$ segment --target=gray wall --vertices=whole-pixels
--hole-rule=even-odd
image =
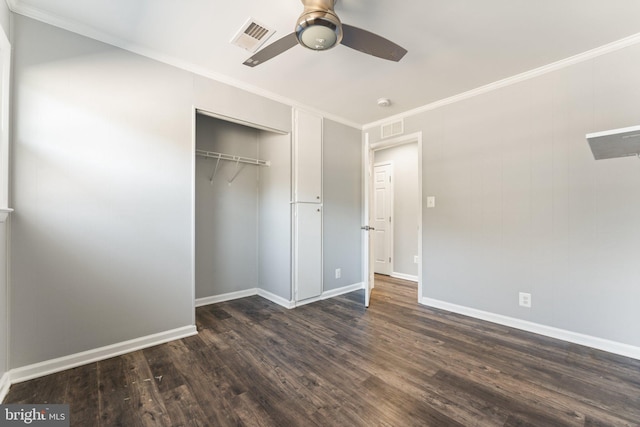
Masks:
[[[288,301],[293,300],[292,292],[291,273],[292,227],[291,218],[292,182],[291,151],[291,134],[282,135],[262,131],[260,135],[258,147],[260,158],[271,162],[271,167],[262,167],[258,170],[259,178],[259,194],[258,231],[259,235],[258,248],[258,261],[259,267],[258,288],[271,293]]]
[[[361,243],[362,193],[362,158],[361,131],[330,120],[325,119],[323,133],[323,266],[323,292],[328,291],[362,282],[362,247]],[[335,279],[335,271],[339,267],[342,273],[340,279]]]
[[[291,298],[291,276],[290,272],[291,240],[290,204],[291,196],[291,154],[290,135],[270,132],[205,116],[198,115],[196,121],[196,145],[198,149],[271,161],[271,167],[259,167],[239,163],[239,173],[232,183],[228,183],[237,171],[235,162],[196,157],[196,252],[195,257],[196,279],[196,299],[259,288],[272,293],[286,300]]]
[[[14,119],[12,205],[16,210],[12,220],[11,255],[11,334],[10,365],[14,368],[193,324],[194,265],[193,106],[226,115],[241,114],[242,119],[287,131],[291,126],[291,108],[92,40],[16,15],[14,38]]]
[[[414,261],[414,257],[418,255],[418,226],[420,221],[419,214],[420,199],[418,181],[418,148],[417,143],[411,143],[375,152],[375,163],[381,163],[387,161],[393,161],[393,176],[394,180],[393,189],[394,193],[393,202],[394,215],[393,246],[393,273],[418,277],[418,265]]]
[[[192,324],[192,205],[191,201],[192,151],[191,75],[176,69],[16,15],[14,33],[14,119],[12,204],[16,211],[12,216],[11,259],[11,366],[18,367]]]
[[[638,261],[640,257],[640,197],[640,162],[634,158],[594,161],[585,138],[586,133],[640,124],[640,46],[633,46],[551,73],[408,118],[404,121],[406,133],[423,131],[423,203],[429,194],[437,197],[436,209],[428,209],[423,205],[424,292],[422,296],[635,346],[640,346],[640,335],[632,325],[640,325],[640,311],[637,306],[640,296]],[[532,309],[518,307],[519,291],[532,293]]]
[[[258,280],[258,224],[257,220],[258,208],[258,166],[239,164],[239,173],[232,183],[227,182],[236,174],[236,163],[205,158],[196,157],[196,231],[195,238],[196,298],[206,297],[256,288]],[[198,115],[196,121],[196,145],[197,149],[253,158],[258,158],[258,130],[205,116]],[[210,179],[214,172],[217,163],[218,167],[212,182]]]

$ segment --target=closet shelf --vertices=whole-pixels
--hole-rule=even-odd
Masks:
[[[203,157],[216,159],[237,162],[235,163],[240,163],[249,164],[270,167],[272,162],[268,161],[239,156],[215,152],[200,150],[196,150],[196,155]]]

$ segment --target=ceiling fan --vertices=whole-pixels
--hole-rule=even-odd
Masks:
[[[337,0],[302,0],[305,9],[298,19],[295,31],[288,35],[267,46],[245,61],[244,65],[255,67],[299,44],[307,48],[318,51],[326,50],[340,44],[370,55],[397,62],[407,53],[406,49],[380,36],[370,32],[341,22],[334,10]]]

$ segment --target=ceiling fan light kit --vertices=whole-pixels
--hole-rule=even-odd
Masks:
[[[333,9],[337,0],[301,0],[305,9],[298,19],[294,32],[285,36],[273,43],[267,46],[245,61],[244,65],[254,67],[288,50],[298,44],[312,50],[320,51],[329,49],[337,45],[341,44],[364,53],[380,58],[397,62],[407,53],[406,49],[380,36],[365,30],[342,23]]]
[[[341,22],[335,14],[314,11],[310,13],[304,13],[298,21],[296,28],[296,35],[298,40],[303,46],[313,50],[324,50],[332,48],[341,42],[343,36]]]

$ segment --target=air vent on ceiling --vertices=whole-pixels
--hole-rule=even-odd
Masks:
[[[381,138],[387,138],[403,134],[404,130],[404,123],[402,119],[397,121],[381,125]]]
[[[640,159],[640,126],[629,127],[588,134],[586,136],[594,156],[595,160],[607,159],[632,156],[638,156]]]
[[[251,52],[255,52],[263,43],[267,41],[276,30],[269,28],[250,17],[238,31],[232,39],[231,43]]]

